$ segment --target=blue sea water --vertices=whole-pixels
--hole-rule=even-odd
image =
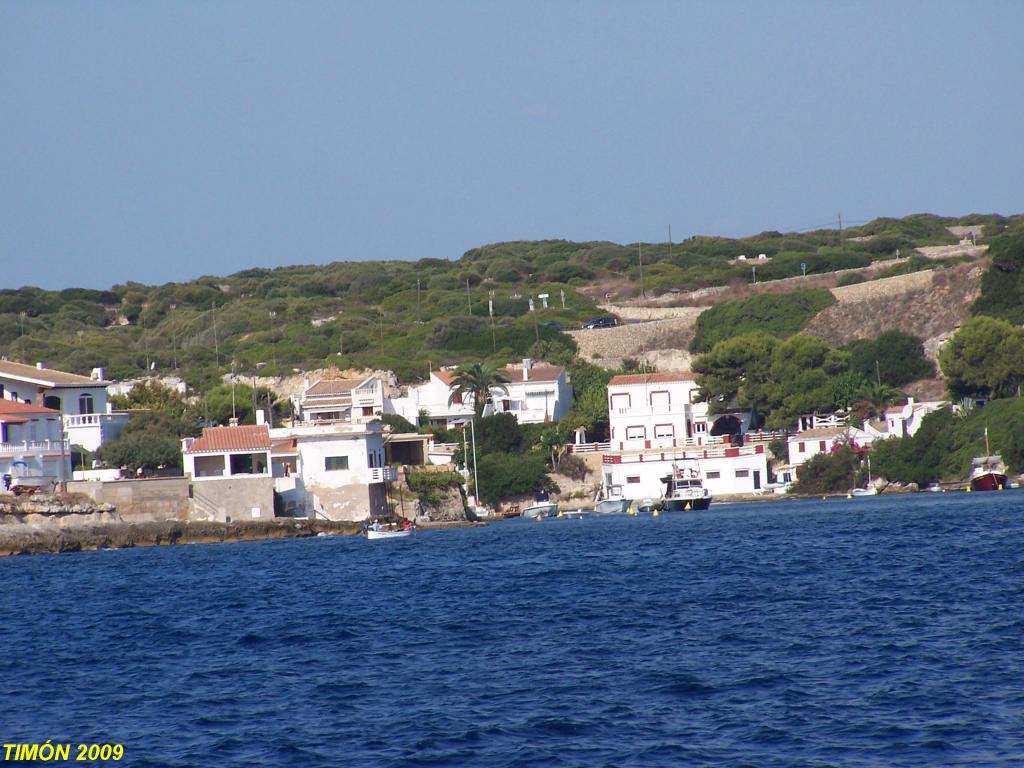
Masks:
[[[324,538],[9,558],[0,561],[0,738],[5,742],[124,743],[130,766],[771,766],[991,766],[1024,764],[1024,491],[718,506],[704,513],[577,520],[510,521],[483,528],[418,533],[413,540],[369,542],[358,538]]]

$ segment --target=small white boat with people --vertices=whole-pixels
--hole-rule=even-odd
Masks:
[[[557,516],[558,510],[558,502],[550,500],[547,491],[541,491],[536,494],[534,504],[526,507],[521,511],[521,517],[529,519],[540,519]]]
[[[710,492],[703,486],[699,470],[695,460],[684,467],[680,467],[676,462],[672,466],[672,473],[662,478],[661,481],[666,487],[661,504],[662,511],[691,511],[708,509],[712,500]]]

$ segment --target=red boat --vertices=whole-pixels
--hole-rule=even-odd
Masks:
[[[970,479],[970,491],[993,491],[1002,490],[1007,487],[1007,479],[1006,468],[1000,455],[990,455],[987,426],[985,432],[986,452],[987,456],[975,457],[972,461],[972,467]]]

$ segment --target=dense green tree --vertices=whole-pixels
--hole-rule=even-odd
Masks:
[[[771,412],[767,420],[767,426],[775,428],[786,428],[802,414],[816,412],[830,412],[833,406],[832,375],[844,369],[846,361],[845,356],[832,350],[821,340],[814,337],[794,336],[779,344],[773,352],[770,373],[772,384],[768,389]]]
[[[887,384],[874,381],[866,381],[858,391],[853,406],[854,412],[862,419],[871,419],[884,417],[886,409],[905,397],[903,393]]]
[[[741,407],[752,409],[757,422],[774,403],[774,388],[771,371],[774,353],[780,342],[776,338],[764,332],[755,332],[728,339],[716,345],[711,351],[696,358],[692,365],[693,370],[701,375],[699,397],[708,402],[712,414],[730,407],[734,399]]]
[[[954,398],[966,396],[989,398],[1017,394],[1024,377],[1024,333],[1004,320],[981,316],[966,321],[955,335],[939,352],[939,361],[950,392]]]
[[[982,278],[981,293],[970,310],[976,315],[985,315],[1005,320],[1017,326],[1024,325],[1024,233],[1004,235],[992,241],[987,255],[991,258],[991,267]]]
[[[152,470],[162,467],[182,467],[181,443],[170,434],[139,433],[123,434],[117,441],[101,446],[98,455],[108,465],[114,467],[124,467],[133,471],[140,468]]]
[[[845,346],[845,350],[849,352],[849,369],[867,380],[880,381],[898,388],[918,379],[933,377],[935,373],[934,365],[924,355],[922,341],[915,336],[896,330],[884,332],[874,339],[853,341]]]
[[[843,446],[833,452],[817,454],[797,469],[797,480],[793,488],[795,493],[814,494],[845,492],[854,486],[860,465],[860,461],[855,451],[849,446]]]
[[[496,505],[501,499],[543,490],[557,490],[548,475],[544,456],[538,453],[532,454],[519,454],[494,453],[478,457],[477,475],[480,483],[479,495],[487,504]]]

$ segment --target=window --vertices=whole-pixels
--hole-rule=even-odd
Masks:
[[[86,393],[79,396],[79,414],[94,414],[94,400],[92,394]]]
[[[693,429],[695,433],[703,433],[707,431],[707,422],[694,422]]]
[[[670,395],[668,391],[655,391],[650,393],[650,404],[653,410],[658,408],[666,410],[670,407]]]
[[[804,453],[805,451],[805,443],[803,442],[798,442],[797,447],[799,453]]]
[[[749,477],[749,469],[741,469],[735,471],[735,478],[745,478]]]
[[[670,438],[674,437],[674,426],[671,424],[661,424],[659,425],[655,425],[654,430],[654,434],[655,438]]]
[[[720,471],[709,471],[705,473],[705,478],[709,480],[714,479],[720,479]]]
[[[54,410],[61,410],[61,398],[57,396],[53,395],[49,395],[44,397],[44,407],[53,409]]]
[[[612,411],[614,412],[618,410],[630,408],[631,403],[630,396],[628,393],[617,393],[611,395],[611,402],[610,406]]]
[[[330,456],[325,458],[325,471],[348,470],[349,468],[349,456]]]
[[[626,476],[626,484],[640,484],[640,476]]]
[[[641,426],[627,426],[626,431],[626,440],[641,439],[645,439],[646,433],[645,427]]]
[[[825,452],[826,450],[826,443],[823,439],[822,441],[819,441],[819,451],[821,452]]]

